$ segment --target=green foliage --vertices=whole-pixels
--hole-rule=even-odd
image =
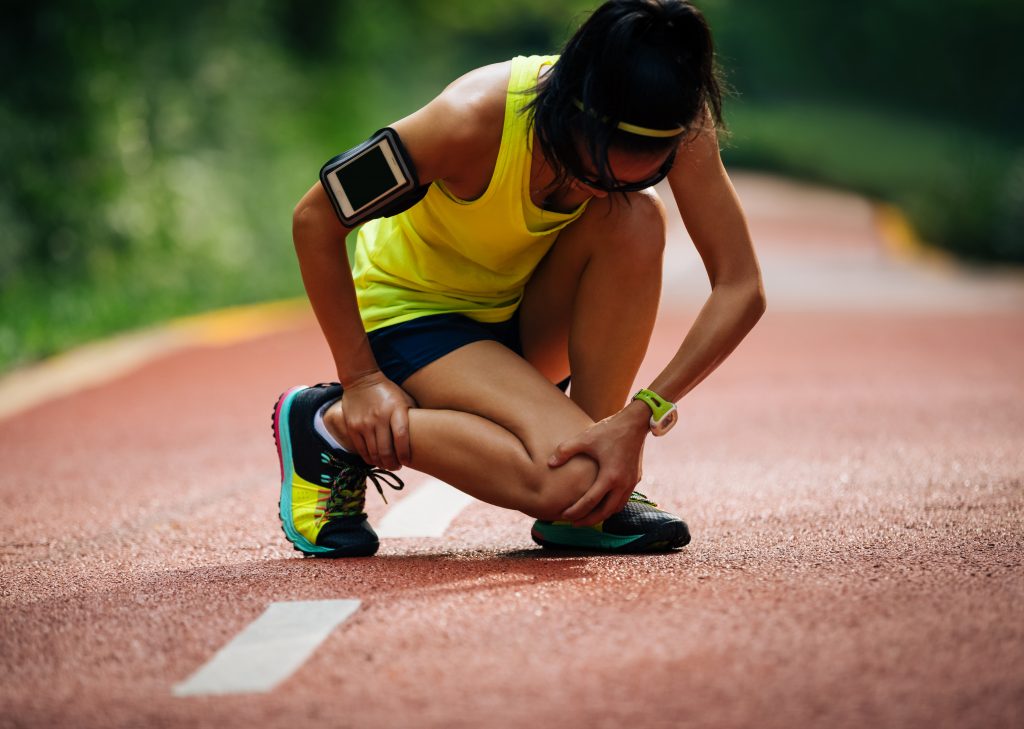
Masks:
[[[6,174],[0,178],[0,370],[101,334],[207,308],[300,293],[301,287],[290,239],[290,213],[325,159],[415,109],[465,70],[523,53],[555,51],[596,1],[483,3],[472,0],[381,0],[377,2],[293,0],[178,0],[172,3],[140,3],[129,0],[44,0],[7,6],[0,30],[0,63],[5,85],[0,101],[0,156]],[[1024,5],[980,0],[967,7],[949,0],[841,4],[783,0],[770,3],[708,0],[705,4],[739,101],[726,108],[736,133],[728,153],[734,161],[787,171],[860,189],[904,205],[927,237],[969,255],[1020,260],[1024,204],[1024,155],[1021,151],[1022,57],[1015,43],[1024,30]]]
[[[735,86],[748,100],[768,103],[796,101],[838,102],[846,108],[859,105],[957,122],[966,127],[1020,137],[1023,131],[1020,120],[1024,112],[1024,86],[1019,81],[1024,62],[1024,4],[1013,0],[888,0],[884,2],[815,2],[811,0],[705,0],[701,2],[713,26],[718,48]]]
[[[902,207],[925,240],[940,244],[966,258],[1024,262],[1024,145],[951,122],[905,115],[886,110],[800,102],[765,104],[738,101],[730,106],[729,120],[733,130],[723,154],[727,164],[782,172],[855,190]]]
[[[288,102],[295,73],[283,63],[263,23],[240,2],[217,5],[197,2],[149,5],[111,0],[100,4],[53,3],[34,9],[24,5],[4,26],[4,75],[16,80],[0,108],[7,130],[2,155],[11,172],[0,189],[0,230],[5,254],[0,259],[0,280],[3,327],[0,331],[0,365],[49,353],[103,331],[146,323],[174,313],[299,290],[290,249],[288,203],[297,199],[310,175],[300,162],[307,125],[298,106]]]
[[[1019,80],[1024,63],[1024,4],[994,0],[965,4],[952,0],[894,0],[884,3],[817,3],[804,0],[775,0],[771,3],[707,0],[707,13],[715,28],[719,54],[739,95],[727,108],[734,134],[725,158],[735,164],[777,170],[854,189],[902,206],[925,239],[973,259],[1024,261],[1024,87]]]
[[[246,0],[139,3],[128,0],[97,0],[91,3],[51,0],[9,8],[0,31],[0,64],[6,91],[0,102],[0,151],[7,173],[0,181],[0,367],[45,355],[104,332],[148,323],[171,315],[238,302],[299,293],[301,288],[290,240],[290,209],[312,183],[323,160],[422,104],[461,72],[523,52],[548,51],[560,43],[573,14],[549,3],[531,0],[515,6],[392,0],[378,3]]]

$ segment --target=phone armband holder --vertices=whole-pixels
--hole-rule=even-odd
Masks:
[[[389,127],[376,132],[369,140],[329,160],[320,170],[320,181],[335,211],[343,225],[351,229],[371,219],[395,215],[415,205],[426,195],[430,185],[420,186],[413,162],[396,131]]]

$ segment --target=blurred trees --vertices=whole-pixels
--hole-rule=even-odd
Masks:
[[[111,330],[208,307],[292,294],[301,290],[290,242],[290,211],[325,159],[420,105],[456,76],[474,67],[523,53],[555,52],[593,2],[530,0],[494,4],[472,0],[333,0],[239,0],[142,3],[126,0],[43,0],[7,5],[0,31],[0,60],[4,89],[0,102],[0,153],[6,174],[0,180],[0,367]],[[1015,43],[1024,31],[1024,5],[1014,1],[893,0],[887,3],[823,3],[806,0],[705,0],[723,60],[738,97],[726,108],[736,134],[726,152],[730,159],[848,184],[919,210],[915,218],[930,237],[972,255],[1024,260],[1024,156],[1021,152],[1022,56]],[[820,146],[856,152],[831,159]],[[916,142],[903,156],[900,133]],[[928,168],[939,159],[947,170],[938,174]],[[882,164],[905,156],[901,167]]]
[[[220,305],[298,294],[301,288],[290,240],[291,208],[315,179],[321,162],[383,125],[414,110],[452,78],[478,64],[556,47],[572,23],[565,10],[534,0],[509,8],[460,3],[242,0],[140,3],[129,0],[45,0],[8,8],[0,32],[4,92],[0,100],[0,152],[6,173],[0,180],[0,369],[110,331]]]
[[[1007,0],[977,0],[967,3],[950,0],[888,0],[884,2],[813,2],[809,0],[711,0],[705,4],[735,87],[752,100],[766,101],[817,98],[848,104],[855,103],[936,117],[999,134],[1020,136],[1024,131],[1024,86],[1021,82],[1024,56],[1019,39],[1024,31],[1024,3]]]
[[[947,0],[890,0],[884,3],[835,3],[804,0],[707,0],[706,9],[715,29],[721,57],[739,94],[731,107],[735,136],[726,161],[784,171],[849,187],[900,204],[926,239],[971,258],[1024,262],[1024,84],[1020,81],[1024,62],[1024,3],[1001,0],[978,0],[969,4]]]

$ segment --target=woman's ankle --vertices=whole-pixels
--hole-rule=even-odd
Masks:
[[[336,442],[345,450],[349,452],[354,452],[352,445],[345,428],[344,420],[341,407],[341,401],[339,400],[334,403],[324,412],[323,421],[325,427],[327,431]]]

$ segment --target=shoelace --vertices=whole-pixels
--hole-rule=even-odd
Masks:
[[[395,474],[385,469],[360,463],[353,463],[339,459],[330,452],[321,452],[321,461],[335,471],[334,475],[321,477],[330,487],[330,494],[323,514],[328,518],[339,516],[352,516],[361,513],[364,505],[367,479],[371,481],[383,499],[387,503],[382,485],[386,485],[395,490],[401,490],[405,487],[403,480]]]
[[[638,491],[634,491],[631,495],[629,501],[632,501],[646,504],[656,508],[659,506],[648,497],[642,493]]]

